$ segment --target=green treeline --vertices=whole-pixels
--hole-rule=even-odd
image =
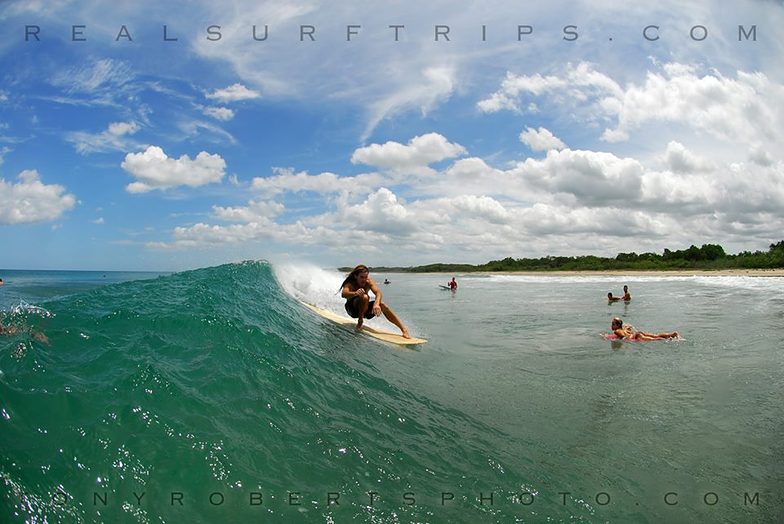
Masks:
[[[602,270],[663,270],[696,269],[708,270],[784,268],[784,239],[775,244],[770,245],[768,251],[744,251],[737,254],[727,254],[721,245],[713,244],[705,244],[698,248],[693,245],[687,249],[672,251],[666,248],[662,254],[650,253],[620,253],[614,258],[599,257],[590,255],[569,257],[561,256],[550,256],[539,258],[524,258],[516,259],[509,257],[502,260],[494,260],[480,265],[439,263],[413,267],[373,267],[372,271],[421,272],[523,271],[579,271]],[[350,271],[352,268],[338,268],[343,271]]]

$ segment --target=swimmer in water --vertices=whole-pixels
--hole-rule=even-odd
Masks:
[[[678,338],[679,336],[678,332],[653,333],[649,333],[637,330],[632,326],[628,324],[624,326],[623,321],[617,317],[611,320],[611,328],[614,334],[620,339],[642,341],[651,341]]]

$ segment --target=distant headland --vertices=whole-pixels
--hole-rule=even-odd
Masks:
[[[651,253],[619,253],[615,258],[601,257],[591,255],[575,256],[547,256],[539,258],[517,258],[508,257],[501,260],[494,260],[478,265],[455,263],[436,263],[418,266],[400,267],[374,266],[371,271],[424,273],[431,272],[535,272],[568,271],[582,272],[587,271],[629,271],[662,272],[687,270],[710,271],[745,270],[768,270],[784,268],[784,240],[769,246],[767,251],[745,251],[735,254],[727,254],[721,245],[713,244],[704,244],[699,248],[694,245],[684,250],[674,250],[664,249],[663,254]],[[339,271],[350,271],[352,267],[339,267]]]

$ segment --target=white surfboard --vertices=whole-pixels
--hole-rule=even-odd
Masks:
[[[408,339],[399,334],[394,333],[374,328],[365,324],[360,332],[367,335],[383,341],[399,345],[416,345],[425,344],[428,340],[414,337]],[[320,316],[326,319],[341,325],[352,326],[356,326],[356,319],[353,319],[339,315],[331,311],[304,302],[300,302],[306,307]]]

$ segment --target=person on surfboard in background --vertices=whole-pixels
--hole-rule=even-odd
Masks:
[[[452,279],[448,284],[449,289],[453,291],[456,291],[458,285],[455,279],[455,277],[452,278]]]
[[[382,293],[376,284],[369,275],[369,270],[367,266],[360,264],[351,271],[341,285],[341,295],[346,301],[345,308],[350,317],[358,319],[356,329],[362,330],[364,319],[370,319],[383,313],[386,318],[400,329],[404,338],[411,338],[409,331],[390,308],[382,302]],[[373,292],[376,299],[371,301],[368,294],[369,290]]]
[[[614,334],[620,339],[644,341],[662,340],[665,339],[678,338],[679,336],[678,332],[662,333],[655,334],[638,331],[631,325],[624,326],[623,321],[617,317],[612,319],[611,324],[611,328]]]
[[[624,293],[622,299],[624,300],[622,301],[628,302],[631,300],[631,296],[629,292],[628,287],[627,285],[624,285],[623,288]]]

